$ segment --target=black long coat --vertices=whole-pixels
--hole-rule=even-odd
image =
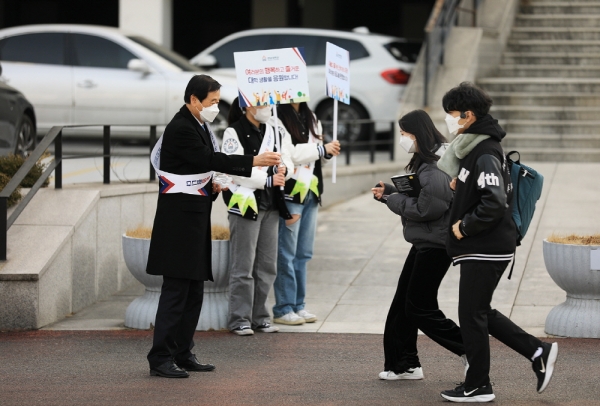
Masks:
[[[218,196],[212,194],[212,181],[205,186],[208,196],[194,195],[181,193],[159,194],[152,234],[147,269],[148,274],[196,280],[212,280],[211,259],[212,244],[211,239],[211,222],[210,218],[213,200]],[[248,155],[229,155],[214,152],[210,137],[184,105],[167,126],[163,135],[160,162],[160,170],[174,174],[185,175],[216,171],[241,176],[251,176],[253,157]]]

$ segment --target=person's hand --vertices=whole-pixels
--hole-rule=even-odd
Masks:
[[[253,166],[278,166],[281,161],[281,154],[277,152],[271,152],[267,151],[259,155],[253,157]]]
[[[212,183],[212,192],[213,194],[217,194],[221,192],[224,189],[222,189],[220,184],[216,183]]]
[[[339,142],[340,141],[336,140],[331,142],[324,145],[326,151],[328,155],[336,156],[340,154],[341,147]]]
[[[453,190],[457,189],[456,188],[456,184],[457,178],[455,177],[451,180],[450,184],[450,188]]]
[[[278,173],[282,173],[285,176],[287,173],[287,167],[282,163],[281,163],[278,168]]]
[[[380,181],[379,184],[382,187],[376,187],[371,189],[371,190],[374,195],[376,199],[381,200],[382,197],[384,192],[384,185],[382,181]]]
[[[460,231],[459,228],[459,226],[461,222],[461,220],[459,220],[452,226],[452,230],[455,236],[458,240],[460,240],[464,237]]]
[[[282,172],[278,172],[278,173],[273,175],[273,186],[281,186],[281,187],[285,186],[285,174]]]

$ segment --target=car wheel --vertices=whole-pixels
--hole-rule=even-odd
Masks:
[[[36,142],[36,137],[33,123],[30,117],[24,115],[21,121],[21,123],[17,131],[16,136],[17,136],[15,150],[15,155],[19,155],[25,157],[29,155],[35,148]]]
[[[219,108],[219,113],[210,125],[217,139],[219,146],[223,145],[222,144],[223,136],[225,130],[228,126],[228,118],[230,107],[229,105],[221,101],[218,106]]]
[[[364,123],[348,123],[343,121],[354,120],[365,120],[370,118],[367,112],[358,102],[353,100],[349,106],[343,103],[338,103],[338,139],[343,140],[350,140],[350,142],[358,141],[367,138],[368,134],[368,125]],[[333,103],[333,99],[323,103],[318,107],[316,112],[317,116],[322,122],[325,137],[328,141],[332,139]]]

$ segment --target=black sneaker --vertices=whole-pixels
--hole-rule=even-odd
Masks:
[[[278,332],[279,330],[279,328],[275,326],[273,326],[269,323],[264,323],[254,328],[255,331],[265,333],[271,333]]]
[[[556,342],[551,344],[542,342],[542,347],[543,351],[541,355],[535,358],[532,363],[532,367],[538,378],[537,389],[538,393],[542,393],[546,388],[552,377],[554,366],[558,353],[558,347]]]
[[[253,335],[254,333],[254,331],[249,327],[251,326],[239,326],[234,329],[230,331],[235,334],[240,336]]]
[[[490,383],[478,388],[466,388],[463,383],[453,390],[448,390],[441,392],[442,398],[452,402],[473,402],[471,403],[480,402],[491,402],[495,397]]]

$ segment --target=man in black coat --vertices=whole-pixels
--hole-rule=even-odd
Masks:
[[[147,274],[163,276],[163,283],[155,323],[153,345],[147,357],[149,362],[151,375],[172,378],[182,378],[190,376],[186,371],[210,371],[216,368],[210,364],[201,364],[190,350],[194,347],[193,337],[202,306],[204,281],[213,280],[211,268],[211,206],[221,190],[219,185],[213,184],[212,179],[197,188],[189,188],[182,192],[174,192],[172,179],[177,176],[205,174],[215,171],[241,176],[250,176],[252,166],[266,166],[279,165],[280,153],[268,152],[257,156],[245,155],[228,155],[218,152],[218,147],[205,122],[211,122],[218,113],[221,84],[206,75],[196,75],[188,82],[184,97],[185,104],[166,127],[161,142],[158,163],[160,172],[176,175],[169,180],[167,176],[160,177],[160,187],[150,246]]]

